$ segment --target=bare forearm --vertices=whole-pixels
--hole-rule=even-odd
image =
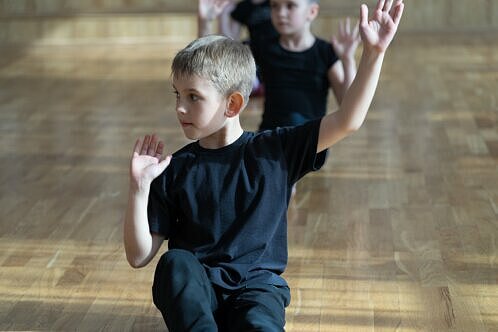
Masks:
[[[219,26],[219,30],[222,34],[235,40],[239,40],[241,27],[239,23],[231,19],[230,14],[226,13],[220,16],[218,20]],[[229,8],[233,8],[235,6],[233,6]]]
[[[371,52],[366,52],[362,54],[358,71],[349,88],[346,92],[343,101],[339,110],[344,118],[344,125],[351,130],[355,130],[359,128],[363,122],[369,109],[371,103],[379,80],[384,54],[385,53]]]
[[[145,192],[138,192],[132,189],[130,189],[127,209],[124,221],[124,244],[128,262],[134,267],[139,267],[145,265],[152,251],[152,237],[149,228],[147,214],[148,190]]]
[[[345,94],[351,85],[356,75],[356,62],[354,58],[348,58],[341,60],[341,61],[343,65],[344,74],[343,91],[342,96],[343,98]]]
[[[345,93],[343,100],[338,111],[324,117],[321,123],[317,152],[322,151],[356,130],[361,126],[365,118],[373,98],[379,78],[383,60],[384,54],[374,51],[364,51],[358,67],[358,71],[349,88]]]
[[[350,87],[346,92],[343,100],[338,111],[323,118],[320,124],[317,152],[324,150],[354,131],[361,127],[371,103],[378,83],[384,55],[396,32],[404,9],[403,0],[390,1],[378,0],[374,14],[369,21],[368,16],[368,7],[363,3],[360,8],[360,18],[359,29],[363,45],[363,51],[357,73]]]
[[[212,21],[198,16],[198,37],[201,37],[209,35],[214,33],[213,30],[212,25],[213,25]]]

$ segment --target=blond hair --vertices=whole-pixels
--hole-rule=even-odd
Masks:
[[[195,40],[188,45],[183,49],[174,57],[171,69],[173,78],[189,77],[195,75],[211,81],[218,92],[224,96],[227,96],[232,93],[238,91],[243,95],[246,102],[249,98],[252,88],[252,84],[255,76],[256,70],[254,59],[249,48],[241,43],[224,36],[210,35]]]

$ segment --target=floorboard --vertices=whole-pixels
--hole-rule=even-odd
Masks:
[[[301,180],[289,212],[289,264],[285,275],[292,289],[292,302],[287,311],[286,331],[498,331],[498,43],[474,36],[448,39],[443,37],[405,36],[398,38],[386,56],[379,87],[365,125],[359,131],[332,148],[325,168]],[[152,304],[150,289],[156,258],[148,267],[136,271],[127,265],[122,244],[121,220],[127,197],[128,162],[135,138],[154,131],[165,139],[168,151],[174,151],[186,143],[174,114],[174,98],[169,80],[169,65],[178,45],[115,46],[47,46],[1,49],[0,77],[0,330],[164,331],[161,315]],[[262,101],[254,98],[241,116],[245,129],[256,130],[261,115]],[[330,101],[330,112],[337,106]]]

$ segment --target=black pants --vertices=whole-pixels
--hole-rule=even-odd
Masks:
[[[161,312],[170,332],[197,331],[207,332],[212,331],[284,331],[285,319],[285,307],[290,303],[290,292],[288,287],[281,287],[265,284],[259,284],[248,286],[235,290],[226,290],[212,284],[208,278],[204,268],[193,254],[185,250],[173,249],[165,253],[161,258],[157,266],[152,289],[154,303]]]

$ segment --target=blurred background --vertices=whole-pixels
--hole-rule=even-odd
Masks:
[[[287,331],[498,331],[498,0],[405,0],[405,11],[399,31],[386,56],[379,86],[365,124],[358,132],[333,147],[325,167],[301,180],[288,213],[289,263],[285,276],[291,287],[292,301],[287,310]],[[135,271],[127,264],[122,243],[122,218],[127,201],[129,160],[135,138],[155,131],[165,140],[167,152],[173,152],[188,142],[178,126],[169,75],[172,55],[197,36],[196,0],[0,0],[0,330],[85,331],[164,331],[163,319],[152,303],[150,288],[158,256],[147,267]],[[311,29],[325,40],[337,31],[338,20],[358,16],[360,0],[321,0],[319,15]],[[261,117],[262,98],[253,98],[240,117],[245,130],[256,130]],[[329,111],[337,110],[334,99],[330,98]],[[367,0],[370,9],[376,1]]]
[[[0,0],[0,44],[67,44],[97,42],[107,43],[166,42],[184,42],[190,40],[196,36],[195,14],[198,1],[190,0],[179,1],[167,0]],[[494,0],[405,0],[407,9],[400,29],[404,33],[462,33],[495,34],[498,30],[498,2]],[[357,17],[359,5],[363,2],[356,0],[321,0],[319,18],[314,24],[314,32],[327,38],[336,26],[335,21],[346,16]],[[371,4],[376,3],[372,1],[362,1]]]

